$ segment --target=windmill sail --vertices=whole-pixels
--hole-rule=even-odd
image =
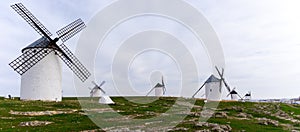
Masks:
[[[27,47],[22,50],[23,54],[14,60],[10,63],[9,64],[13,69],[21,75],[24,73],[41,60],[46,56],[54,50],[51,48],[46,48],[49,44],[50,43],[48,39],[45,37],[41,37],[43,38],[39,39]]]
[[[91,89],[90,93],[90,97],[94,97],[99,90],[103,93],[106,94],[106,92],[100,87],[103,86],[105,83],[105,81],[102,81],[100,85],[99,85],[93,81],[91,82],[95,85],[93,89]]]
[[[78,19],[76,20],[65,27],[56,32],[59,36],[60,40],[62,40],[64,42],[71,38],[72,37],[86,27],[86,26],[82,20],[80,19]]]
[[[227,90],[228,90],[229,93],[231,91],[229,85],[226,83],[225,79],[223,78],[223,74],[224,74],[224,69],[222,69],[222,74],[217,67],[215,67],[220,77],[221,77],[221,80],[222,82],[220,82],[221,83],[223,82]],[[221,84],[220,84],[221,85]],[[220,87],[221,87],[221,86]]]
[[[59,52],[58,55],[65,63],[75,74],[80,80],[84,82],[91,74],[90,73],[73,54],[63,43],[62,45],[61,43],[60,48],[62,51],[63,52]]]
[[[10,63],[9,64],[13,69],[21,75],[22,75],[27,71],[33,66],[41,60],[46,56],[53,51],[52,49],[40,48],[36,48],[34,49],[30,49],[28,50],[20,56]]]
[[[102,81],[100,85],[98,86],[100,87],[104,85],[105,81]]]
[[[71,52],[63,43],[59,47],[56,43],[60,38],[64,42],[72,37],[84,28],[86,27],[84,23],[80,18],[58,31],[59,37],[53,40],[50,36],[52,35],[37,18],[33,16],[31,12],[28,11],[22,3],[18,3],[11,6],[17,13],[43,37],[33,43],[22,50],[23,54],[9,64],[11,67],[21,75],[23,74],[41,60],[51,52],[55,49],[55,52],[77,76],[81,81],[85,81],[91,74],[89,72]]]
[[[48,29],[46,29],[44,25],[34,16],[33,16],[31,12],[25,8],[25,7],[22,3],[18,3],[10,6],[31,26],[32,27],[42,36],[44,36],[48,38],[52,35]]]
[[[163,77],[162,75],[162,81],[163,91],[163,95],[165,95],[166,91],[166,89]]]
[[[206,82],[204,82],[200,88],[193,94],[192,98],[194,98],[198,93],[206,84]]]

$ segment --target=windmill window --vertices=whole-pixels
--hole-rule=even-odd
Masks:
[[[210,92],[212,92],[212,89],[210,89]]]

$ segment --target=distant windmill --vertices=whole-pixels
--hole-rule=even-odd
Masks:
[[[228,97],[230,94],[231,100],[234,100],[238,101],[240,99],[244,99],[234,90],[237,88],[233,88],[226,97]]]
[[[93,81],[91,82],[95,85],[93,89],[91,89],[90,93],[90,97],[99,97],[100,95],[99,103],[102,104],[115,104],[107,94],[106,96],[106,93],[101,87],[104,85],[105,81],[102,81],[100,85],[98,85]],[[102,91],[102,95],[101,93]]]
[[[224,84],[229,93],[227,96],[228,98],[229,94],[231,96],[231,100],[236,100],[237,101],[238,100],[243,98],[237,93],[235,89],[237,88],[233,88],[232,91],[229,86],[226,82],[223,76],[224,69],[222,69],[222,74],[217,67],[215,67],[218,73],[221,78],[221,80]]]
[[[201,86],[194,94],[192,97],[194,98],[203,87],[205,86],[205,91],[206,99],[209,101],[219,101],[221,100],[222,84],[224,84],[229,93],[227,96],[231,95],[231,99],[233,100],[237,100],[236,97],[237,96],[241,98],[237,92],[236,93],[235,88],[232,90],[230,90],[230,88],[228,84],[226,82],[223,76],[224,74],[224,70],[223,68],[221,73],[217,67],[215,67],[220,77],[221,78],[218,78],[213,75],[210,76]]]
[[[159,96],[157,97],[165,95],[166,91],[165,85],[164,82],[163,77],[162,75],[162,80],[161,84],[159,83],[158,83],[148,92],[146,96],[148,96],[154,89],[155,91],[155,96]]]
[[[203,87],[205,86],[205,95],[207,100],[212,101],[220,101],[221,99],[221,93],[222,89],[221,88],[222,86],[221,79],[216,78],[214,75],[211,75],[202,85],[194,94],[192,97],[194,98]]]
[[[248,94],[247,92],[243,98],[245,100],[251,100],[251,91],[248,92]]]
[[[105,83],[105,81],[102,81],[100,85],[98,85],[93,81],[91,82],[95,85],[94,88],[90,89],[91,90],[90,93],[90,97],[100,97],[101,95],[101,91],[104,95],[106,92],[101,88]]]
[[[57,101],[61,101],[62,96],[61,79],[62,81],[61,72],[61,64],[58,58],[59,56],[63,61],[75,74],[83,83],[90,75],[89,72],[72,53],[63,43],[59,45],[57,44],[58,40],[65,42],[86,27],[84,23],[80,18],[76,20],[60,30],[56,32],[59,36],[53,40],[50,36],[52,35],[41,23],[32,13],[25,8],[22,3],[11,5],[11,6],[27,23],[39,33],[42,37],[34,42],[28,46],[22,49],[23,54],[9,64],[13,69],[21,75],[21,87],[20,98],[23,100],[42,100]]]

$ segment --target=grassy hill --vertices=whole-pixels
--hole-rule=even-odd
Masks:
[[[162,130],[175,131],[193,131],[197,130],[210,131],[295,131],[300,131],[300,105],[294,105],[275,103],[230,102],[220,102],[214,113],[210,113],[213,115],[206,123],[201,120],[205,115],[204,100],[198,100],[168,97],[157,98],[153,97],[129,97],[126,99],[122,97],[112,97],[116,104],[108,106],[98,104],[96,97],[93,102],[88,98],[80,98],[80,102],[75,98],[64,98],[62,102],[23,101],[15,100],[0,99],[0,131],[88,131],[86,130],[97,131],[121,130],[125,131],[134,130],[158,131]],[[134,100],[134,102],[156,100],[150,103],[134,103],[127,100]],[[100,128],[95,124],[102,123]],[[169,127],[173,125],[177,126],[174,129]],[[182,121],[178,122],[175,121],[184,118]]]

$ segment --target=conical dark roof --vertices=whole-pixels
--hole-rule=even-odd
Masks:
[[[233,90],[229,93],[232,94],[239,94],[234,90]]]
[[[213,75],[211,75],[206,81],[206,83],[215,82],[220,82],[220,79],[217,78]]]
[[[157,87],[164,87],[162,84],[158,83],[155,85],[155,89]]]
[[[31,48],[44,48],[49,47],[50,41],[45,37],[43,37],[39,39],[32,43],[26,47],[22,49],[22,52],[24,52],[24,50]]]

